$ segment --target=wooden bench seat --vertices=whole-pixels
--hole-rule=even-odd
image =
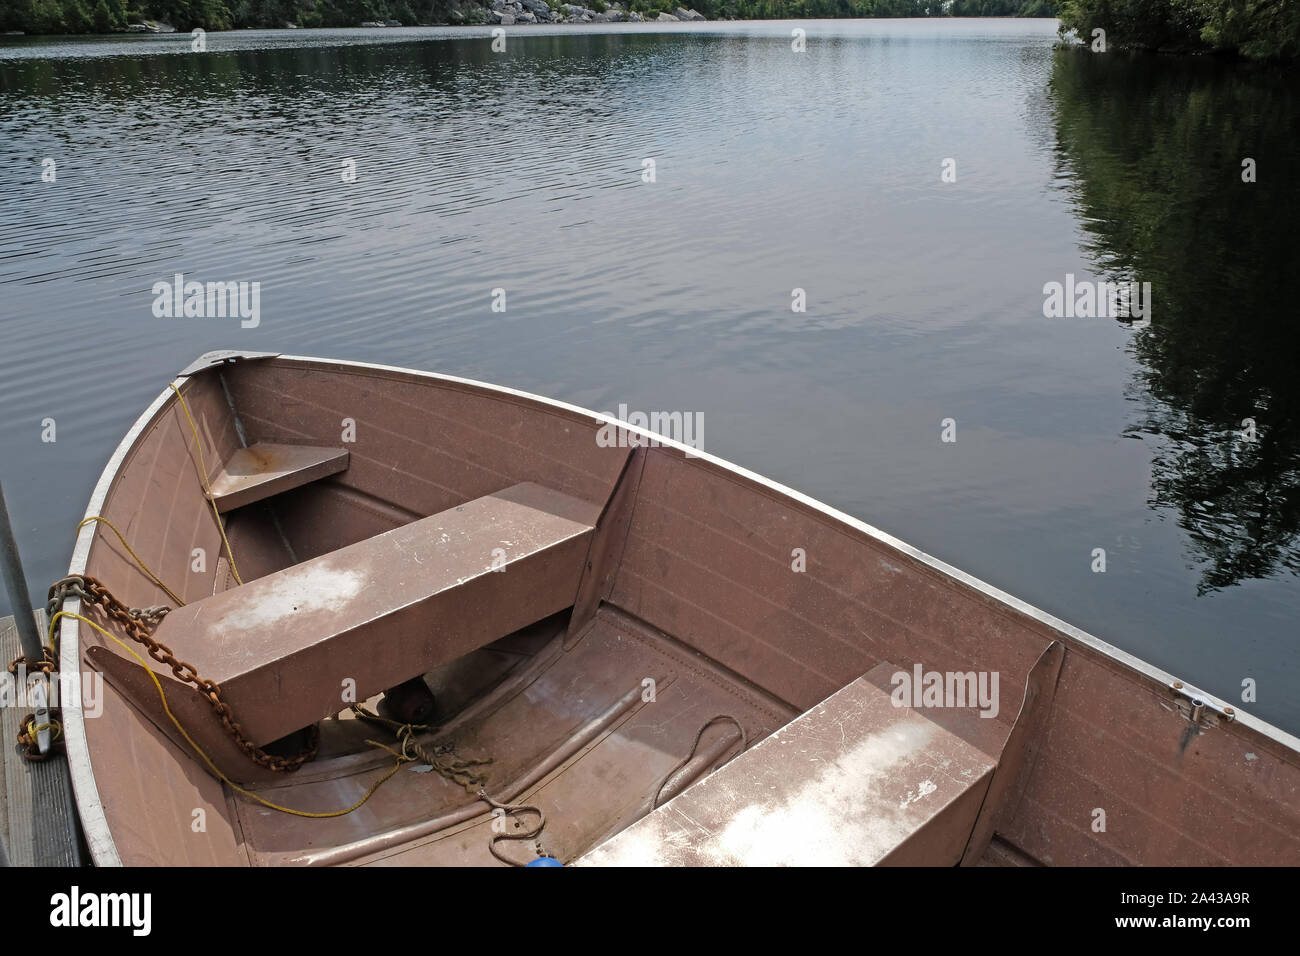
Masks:
[[[357,702],[450,661],[574,604],[600,507],[531,483],[522,483],[173,610],[162,622],[155,636],[205,677],[218,683],[246,734],[259,744],[269,743],[346,708],[348,680]]]
[[[897,668],[884,662],[583,857],[580,863],[598,865],[955,865],[961,860],[992,780],[1007,728],[971,709],[937,711],[893,706],[890,678]]]

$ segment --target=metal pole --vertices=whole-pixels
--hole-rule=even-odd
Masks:
[[[36,623],[31,599],[4,497],[2,483],[0,483],[0,564],[13,611],[24,655],[31,660],[43,660],[42,644]]]

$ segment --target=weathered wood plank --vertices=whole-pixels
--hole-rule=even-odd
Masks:
[[[10,864],[16,866],[80,866],[82,862],[70,781],[65,760],[60,756],[36,763],[26,761],[17,750],[16,739],[20,723],[30,709],[23,706],[0,706],[0,735],[4,757],[0,764],[0,821],[3,825],[3,837]],[[15,619],[9,616],[0,621],[0,659],[6,664],[22,654]],[[45,613],[37,610],[36,617],[43,634],[48,627]]]

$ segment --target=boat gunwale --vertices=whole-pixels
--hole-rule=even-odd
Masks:
[[[82,710],[83,701],[80,695],[72,695],[71,699],[63,702],[62,719],[66,756],[83,834],[95,866],[123,866],[110,830],[94,774]],[[170,386],[163,390],[134,422],[110,457],[92,493],[83,520],[100,515],[104,502],[124,463],[144,433],[157,419],[173,394]],[[61,621],[59,633],[59,666],[62,673],[80,673],[82,668],[79,635],[79,620],[65,616]],[[86,522],[78,533],[68,571],[69,575],[84,573],[99,522]],[[81,599],[74,596],[65,602],[63,610],[81,614]],[[178,389],[188,378],[179,377],[172,382]]]
[[[884,531],[794,489],[711,454],[613,416],[518,389],[451,375],[383,364],[282,354],[248,359],[347,371],[366,371],[429,380],[508,397],[562,411],[597,424],[609,424],[719,469],[726,477],[737,478],[796,503],[909,558],[942,577],[1002,606],[996,610],[1017,612],[1127,671],[1134,672],[1159,686],[1170,695],[1179,694],[1173,686],[1180,678],[913,546]],[[68,762],[81,825],[96,866],[122,866],[97,789],[79,696],[62,707]],[[178,389],[198,374],[174,378],[134,422],[106,464],[90,498],[85,517],[98,515],[122,466],[146,430],[158,420],[174,396],[173,385]],[[1225,727],[1238,726],[1286,749],[1292,761],[1300,765],[1300,738],[1184,681],[1182,693],[1195,695],[1217,710],[1232,708],[1234,718]],[[60,668],[65,672],[80,672],[79,620],[64,616],[59,632]],[[78,534],[67,574],[83,574],[99,523],[91,521]],[[81,600],[72,597],[65,609],[79,614]]]

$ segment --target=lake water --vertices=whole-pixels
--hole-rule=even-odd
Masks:
[[[986,20],[703,24],[511,29],[504,53],[492,53],[488,28],[210,33],[202,55],[184,38],[0,39],[0,468],[35,592],[62,574],[93,483],[124,431],[178,369],[209,348],[267,350],[413,366],[509,385],[597,409],[681,410],[703,414],[703,448],[844,510],[1233,702],[1253,678],[1259,699],[1244,708],[1300,733],[1300,581],[1296,294],[1300,103],[1293,81],[1227,64],[1054,51],[1055,21]],[[259,281],[260,321],[155,318],[151,286],[180,272],[193,279]],[[1044,317],[1044,285],[1067,278],[1150,281],[1151,321]],[[806,52],[790,49],[795,25],[807,28]],[[492,289],[506,288],[507,312],[492,311]],[[1257,182],[1242,182],[1242,160],[1255,160]],[[791,311],[793,289],[805,290],[807,312]],[[41,441],[45,418],[56,420],[56,442]],[[954,420],[956,442],[941,441],[944,419]],[[43,160],[55,160],[56,181],[42,181]]]

